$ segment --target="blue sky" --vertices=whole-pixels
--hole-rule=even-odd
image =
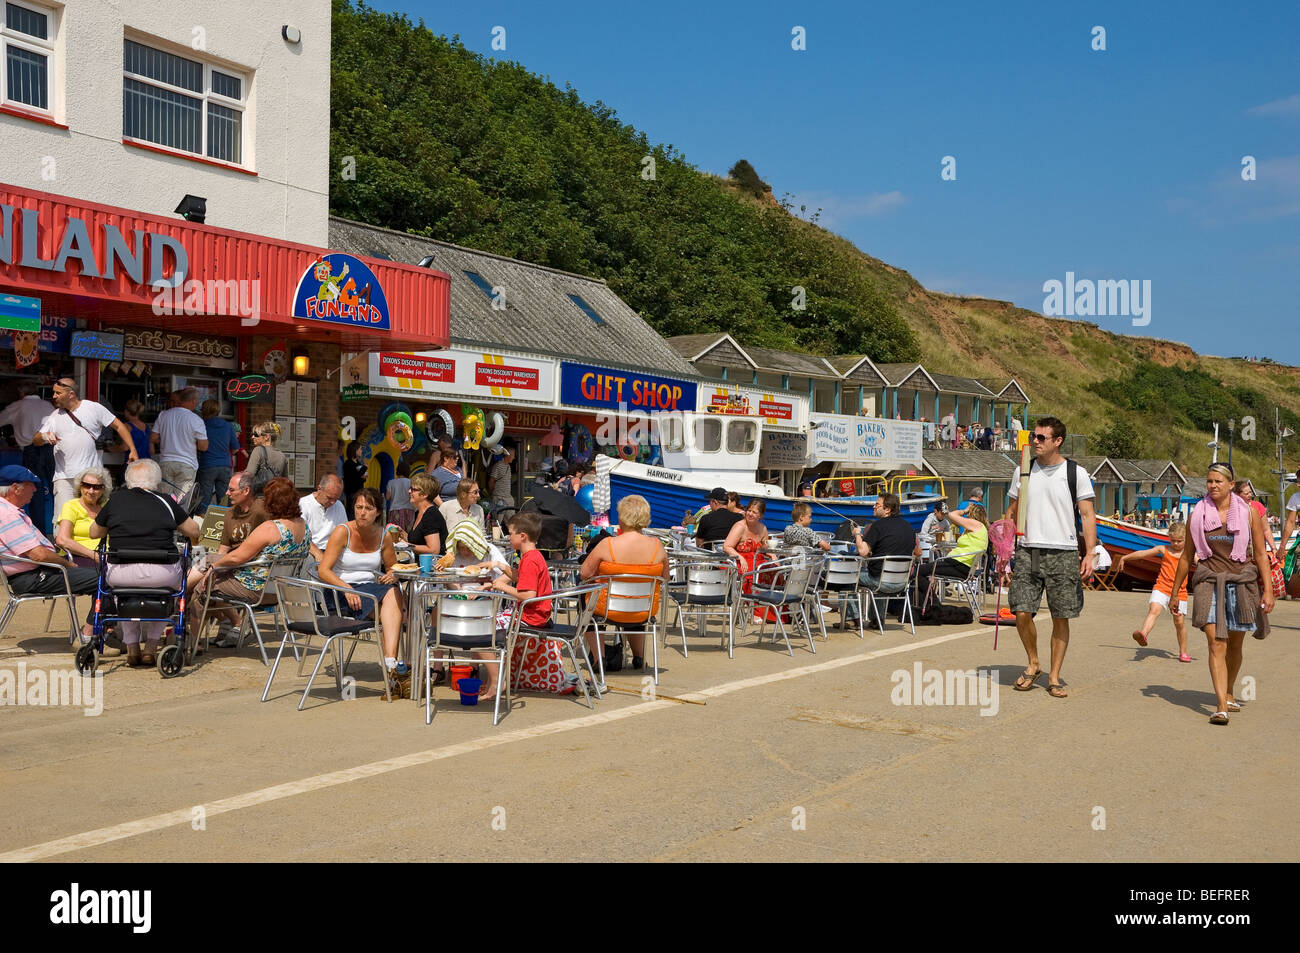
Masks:
[[[375,8],[400,11],[486,55],[517,61],[560,86],[569,82],[588,103],[600,99],[655,142],[670,143],[702,170],[722,174],[744,156],[776,192],[823,211],[820,223],[936,290],[993,297],[1042,311],[1050,279],[1151,281],[1150,324],[1136,329],[1124,315],[1089,318],[1108,330],[1186,342],[1204,354],[1264,356],[1300,366],[1300,5],[1292,1],[1224,4],[1207,2],[844,3],[650,4],[441,3],[430,0],[376,0]],[[956,180],[940,180],[943,156],[956,159]],[[806,51],[791,50],[793,27],[806,29]],[[1255,181],[1242,180],[1243,156],[1255,157]],[[505,52],[491,50],[495,26],[505,27]],[[1105,51],[1092,50],[1096,25],[1105,28]]]

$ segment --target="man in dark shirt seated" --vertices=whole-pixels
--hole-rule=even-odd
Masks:
[[[695,538],[698,544],[725,540],[736,522],[744,518],[743,513],[733,512],[727,508],[728,494],[724,487],[715,487],[710,493],[708,501],[710,511],[699,520]]]
[[[854,539],[859,557],[905,556],[920,556],[921,548],[915,529],[900,514],[900,497],[891,493],[880,493],[875,503],[874,510],[876,518],[863,536],[860,528],[855,530]],[[882,590],[879,575],[884,561],[877,560],[863,565],[859,578],[863,586],[883,596],[897,595],[905,591],[905,586]]]

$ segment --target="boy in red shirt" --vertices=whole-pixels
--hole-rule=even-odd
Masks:
[[[542,520],[536,512],[517,513],[509,523],[511,545],[521,555],[518,567],[510,573],[510,580],[504,573],[493,581],[493,587],[521,601],[539,596],[548,596],[553,592],[546,560],[536,546],[541,530]],[[533,628],[543,628],[551,626],[552,602],[547,600],[528,605],[523,611],[522,625]]]

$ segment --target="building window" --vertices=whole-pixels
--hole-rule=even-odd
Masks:
[[[495,297],[493,286],[489,282],[476,272],[468,270],[464,270],[465,276],[490,299],[494,299]]]
[[[0,44],[3,48],[3,72],[0,76],[0,100],[49,113],[51,109],[52,66],[54,59],[54,14],[52,10],[25,3],[4,2],[3,17],[0,21]]]
[[[568,297],[584,314],[598,326],[603,326],[607,323],[580,295],[571,293]]]
[[[158,49],[127,39],[124,43],[123,133],[126,138],[151,143],[237,165],[243,163],[242,121],[246,104],[246,77],[228,69]]]

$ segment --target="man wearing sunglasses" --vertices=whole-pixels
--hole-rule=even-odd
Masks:
[[[1082,581],[1092,576],[1096,533],[1093,489],[1088,472],[1060,454],[1066,431],[1063,422],[1053,416],[1039,419],[1031,436],[1034,458],[1029,474],[1025,534],[1017,542],[1014,571],[1009,589],[1009,601],[1027,657],[1027,668],[1013,686],[1018,692],[1031,690],[1040,673],[1037,632],[1033,618],[1045,589],[1052,618],[1051,661],[1048,692],[1053,698],[1066,698],[1060,675],[1069,639],[1069,620],[1080,615],[1083,603]],[[1012,478],[1007,519],[1016,520],[1020,502],[1020,467],[1016,468]],[[1087,548],[1080,558],[1075,510],[1082,521],[1082,534]]]
[[[88,469],[102,466],[102,454],[96,443],[104,429],[112,428],[128,449],[128,460],[134,462],[138,457],[128,427],[100,403],[80,398],[76,381],[70,378],[61,378],[52,386],[53,402],[57,410],[48,416],[32,439],[35,446],[53,446],[55,466],[53,486],[55,515],[61,513],[64,505],[77,496],[76,477]]]

